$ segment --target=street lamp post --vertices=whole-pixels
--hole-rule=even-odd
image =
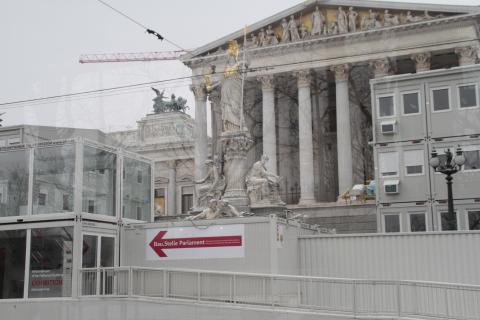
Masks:
[[[456,150],[455,158],[449,148],[445,152],[445,160],[439,158],[437,151],[433,149],[431,154],[431,158],[429,162],[430,165],[435,171],[446,175],[445,179],[446,179],[448,194],[448,209],[449,215],[453,215],[454,213],[453,197],[452,186],[452,182],[453,178],[452,175],[460,171],[465,162],[465,157],[461,148],[459,146]]]

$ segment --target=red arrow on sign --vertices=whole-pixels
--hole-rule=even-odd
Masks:
[[[242,246],[242,236],[224,236],[202,237],[180,238],[172,238],[164,239],[165,234],[166,236],[167,231],[160,231],[152,240],[149,245],[160,257],[167,257],[166,253],[162,250],[169,249],[198,248],[221,247]]]

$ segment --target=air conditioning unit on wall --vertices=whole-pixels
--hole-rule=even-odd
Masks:
[[[384,181],[384,190],[385,194],[398,194],[399,192],[399,180],[386,180],[388,181]]]
[[[387,121],[381,122],[380,127],[381,125],[381,133],[385,135],[395,134],[397,132],[397,128],[396,121],[394,120],[392,121]]]

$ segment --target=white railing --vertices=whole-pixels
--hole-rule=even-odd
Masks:
[[[176,299],[210,302],[307,309],[328,312],[350,314],[356,316],[382,316],[457,319],[480,319],[480,286],[415,281],[365,280],[260,274],[238,273],[199,270],[163,269],[136,267],[119,267],[113,268],[80,269],[81,284],[79,296],[113,296],[118,297]]]

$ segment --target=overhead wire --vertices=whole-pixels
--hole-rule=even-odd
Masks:
[[[175,81],[186,80],[192,80],[198,78],[202,78],[208,75],[212,75],[223,74],[222,70],[213,72],[194,75],[161,80],[139,83],[113,87],[84,91],[37,98],[6,102],[0,103],[0,110],[6,109],[8,107],[10,110],[12,106],[20,107],[24,107],[25,104],[35,103],[40,101],[53,100],[66,97],[77,97],[77,96],[114,91],[127,89],[135,87],[139,87],[158,84],[162,84]],[[249,73],[264,70],[274,70],[282,67],[310,63],[333,60],[329,58],[321,58],[319,59],[303,60],[301,61],[277,64],[266,65],[253,68],[248,67],[240,72]],[[473,39],[454,41],[446,42],[449,44],[457,44],[476,40],[480,40],[480,38],[473,38]],[[339,58],[351,58],[366,55],[364,54],[352,54],[336,57]],[[372,53],[386,53],[391,51],[385,50],[383,51],[377,51]],[[418,48],[428,47],[428,45],[416,47]]]
[[[135,24],[139,26],[143,29],[149,34],[156,36],[159,40],[163,40],[180,49],[183,51],[187,52],[189,51],[185,49],[174,42],[164,37],[164,36],[157,32],[147,27],[143,24],[117,9],[106,2],[102,0],[96,0],[99,2],[122,16]]]

